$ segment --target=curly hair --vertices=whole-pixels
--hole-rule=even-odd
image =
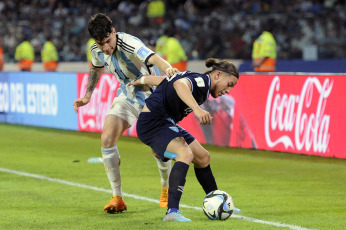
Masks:
[[[234,76],[239,79],[239,72],[237,68],[232,62],[225,60],[219,60],[214,58],[210,58],[206,60],[205,64],[208,68],[212,67],[212,70],[206,72],[203,74],[208,74],[216,70],[218,70]]]
[[[88,24],[88,29],[90,36],[96,40],[97,41],[101,41],[105,38],[109,36],[109,35],[112,31],[113,26],[112,25],[112,20],[106,15],[102,13],[98,13],[91,17],[91,18]]]

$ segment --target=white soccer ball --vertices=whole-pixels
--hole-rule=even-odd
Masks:
[[[232,197],[227,193],[218,189],[207,194],[203,201],[203,210],[205,214],[209,219],[214,220],[225,220],[229,218],[232,214],[234,209],[234,203]]]

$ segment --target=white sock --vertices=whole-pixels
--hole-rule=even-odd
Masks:
[[[169,185],[169,177],[171,169],[171,160],[164,162],[154,156],[155,159],[157,163],[159,171],[161,178],[161,186],[164,187],[168,187]]]
[[[105,170],[109,180],[111,186],[113,191],[113,196],[117,195],[118,196],[122,196],[121,187],[120,163],[120,156],[116,145],[115,147],[109,148],[102,148],[101,146],[101,151],[103,159]]]

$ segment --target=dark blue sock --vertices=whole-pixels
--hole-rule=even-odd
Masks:
[[[194,168],[196,177],[204,190],[207,195],[210,192],[218,189],[217,186],[215,179],[211,170],[210,165],[206,166],[208,167],[202,168]]]
[[[168,210],[166,214],[168,214],[174,212],[178,212],[179,209],[177,208],[172,208],[168,209]]]
[[[168,210],[174,208],[179,209],[179,204],[183,191],[186,180],[186,175],[189,168],[189,165],[183,162],[177,161],[179,162],[175,162],[174,166],[172,168],[169,178],[169,188],[168,195],[169,193],[168,200]]]

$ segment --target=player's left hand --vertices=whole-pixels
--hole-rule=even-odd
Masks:
[[[181,72],[176,68],[170,67],[168,68],[167,68],[165,72],[166,76],[171,77],[176,73],[177,73]]]

